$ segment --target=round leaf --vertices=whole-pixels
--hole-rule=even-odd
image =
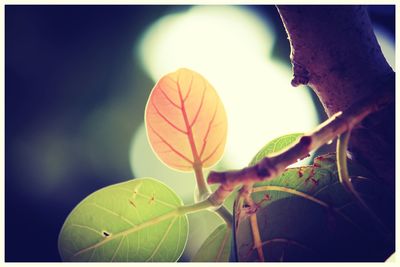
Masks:
[[[228,262],[229,260],[231,246],[232,232],[230,227],[229,229],[225,223],[218,226],[210,235],[204,242],[199,250],[195,256],[192,260],[194,262]]]
[[[282,136],[281,136],[269,142],[254,156],[249,165],[251,166],[254,165],[260,161],[265,157],[275,153],[280,152],[287,148],[302,136],[303,136],[303,133],[292,133],[294,134],[290,134]]]
[[[239,261],[378,261],[384,261],[394,250],[394,202],[392,196],[380,182],[360,176],[352,176],[352,182],[355,188],[370,207],[382,221],[384,227],[372,219],[340,183],[338,179],[335,153],[315,158],[314,165],[288,169],[279,177],[274,179],[255,184],[251,196],[259,208],[255,214],[244,206],[238,206],[235,215],[239,214],[235,219],[238,226],[236,230],[236,242]],[[256,219],[252,222],[250,217],[255,215]]]
[[[194,165],[198,166],[209,167],[215,164],[221,157],[223,153],[226,141],[227,131],[227,117],[222,103],[214,88],[211,85],[204,77],[197,73],[188,69],[180,69],[175,72],[167,74],[158,81],[151,93],[145,111],[145,122],[149,141],[154,151],[158,156],[162,162],[172,168],[183,171],[188,171],[192,170]]]
[[[182,201],[170,188],[158,181],[150,178],[140,178],[106,187],[91,194],[75,207],[66,220],[61,230],[58,241],[59,251],[63,261],[99,261],[103,262],[120,261],[151,261],[155,262],[166,261],[175,261],[179,259],[186,244],[188,232],[188,223],[186,215],[182,216],[177,213],[177,208],[182,205]]]

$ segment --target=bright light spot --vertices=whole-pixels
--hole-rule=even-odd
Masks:
[[[393,37],[384,29],[378,26],[374,25],[374,32],[377,38],[378,42],[385,57],[388,63],[392,68],[393,69],[395,69],[395,46]]]
[[[154,23],[144,36],[138,52],[141,57],[145,68],[155,81],[165,74],[181,67],[188,67],[204,75],[215,88],[222,99],[228,115],[228,138],[226,150],[223,161],[226,168],[240,168],[246,166],[261,147],[271,140],[285,134],[310,130],[318,124],[317,114],[308,89],[291,87],[290,82],[292,75],[290,68],[269,58],[275,39],[272,27],[262,20],[253,12],[244,8],[228,6],[200,6],[192,8],[186,12],[167,16]],[[134,174],[147,175],[137,169],[142,167],[143,161],[133,164]],[[163,173],[158,173],[161,178],[167,176]],[[147,164],[150,172],[152,164]]]
[[[187,12],[165,16],[155,23],[144,36],[140,48],[139,54],[147,70],[154,80],[158,80],[162,76],[183,66],[191,68],[204,75],[211,80],[221,80],[221,76],[231,76],[246,69],[251,73],[254,61],[260,61],[268,55],[272,48],[274,41],[274,34],[264,24],[260,19],[251,12],[241,8],[221,6],[209,7],[201,6],[192,8]],[[235,80],[234,76],[229,78]]]

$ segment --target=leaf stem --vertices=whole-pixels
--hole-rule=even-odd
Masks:
[[[215,211],[219,217],[220,217],[224,220],[227,225],[228,228],[231,229],[232,229],[232,226],[233,218],[230,212],[223,206],[222,206],[215,210]]]
[[[256,249],[260,262],[264,262],[266,260],[265,259],[262,246],[262,241],[260,235],[260,233],[257,220],[257,215],[258,214],[254,213],[250,215],[250,223],[253,240],[254,245],[254,249]]]
[[[201,200],[205,199],[211,194],[211,190],[204,177],[203,173],[203,169],[201,164],[194,164],[193,166],[195,174],[197,186],[199,194],[199,200]]]
[[[213,204],[208,199],[204,199],[206,200],[203,200],[194,204],[181,206],[177,208],[177,211],[179,215],[184,215],[206,209],[214,207],[213,206]]]
[[[215,207],[215,204],[209,201],[208,198],[211,194],[211,190],[204,177],[203,173],[203,169],[201,164],[196,165],[195,163],[194,167],[197,184],[199,193],[199,200],[208,199],[206,200],[213,204],[210,204]],[[222,205],[214,211],[219,217],[225,221],[227,225],[230,229],[232,228],[232,224],[233,218],[230,212]]]
[[[337,161],[337,165],[339,177],[339,180],[348,192],[354,195],[357,199],[357,200],[360,199],[357,192],[355,191],[350,178],[348,174],[347,159],[346,153],[351,130],[339,135],[337,142],[337,151],[336,155]]]
[[[360,196],[354,188],[352,182],[351,184],[351,179],[348,172],[347,159],[347,151],[348,143],[350,138],[351,130],[350,130],[340,135],[339,136],[337,142],[337,151],[336,155],[337,159],[337,164],[339,180],[345,188],[362,208],[366,211],[369,215],[377,224],[380,228],[379,230],[384,233],[386,228],[385,226],[375,213],[370,208]]]

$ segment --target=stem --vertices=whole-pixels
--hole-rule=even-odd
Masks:
[[[207,199],[204,200],[190,205],[186,205],[178,207],[177,212],[180,215],[184,215],[206,209],[213,207],[214,207],[213,203],[211,202]]]
[[[202,165],[200,164],[194,164],[193,166],[195,173],[196,181],[199,193],[199,200],[202,200],[206,198],[210,195],[211,191],[210,188],[205,179],[203,173]]]
[[[351,129],[370,114],[379,110],[394,102],[394,92],[390,89],[392,85],[388,84],[388,87],[379,88],[374,94],[357,102],[344,112],[339,112],[320,125],[313,131],[303,136],[298,142],[279,154],[270,157],[266,157],[257,164],[253,166],[237,170],[222,172],[210,172],[208,179],[208,183],[221,183],[216,191],[210,195],[209,200],[216,206],[221,205],[233,190],[236,186],[249,184],[273,178],[279,176],[285,169],[289,165],[304,157],[314,150],[320,147],[341,134]]]
[[[214,206],[218,206],[211,202],[208,197],[210,196],[211,192],[211,190],[209,186],[206,182],[203,173],[202,166],[200,165],[195,165],[194,167],[197,184],[198,189],[199,193],[199,200],[201,200],[206,199],[202,202],[207,202],[209,205]],[[232,228],[232,224],[233,218],[229,211],[222,205],[220,207],[213,211],[227,224],[227,227],[231,229]]]
[[[224,220],[227,225],[228,228],[231,229],[232,229],[232,224],[233,218],[230,212],[223,206],[222,206],[215,211],[223,220]]]
[[[351,182],[351,180],[348,174],[347,159],[346,153],[351,131],[347,131],[346,133],[342,134],[338,137],[337,144],[337,155],[336,153],[337,161],[337,165],[339,177],[339,180],[343,185],[348,192],[352,194],[358,199],[360,198],[354,188]]]
[[[260,235],[259,227],[258,226],[257,217],[256,213],[254,213],[250,215],[250,223],[252,235],[253,239],[254,247],[257,251],[257,252],[260,262],[264,262],[265,260],[265,259],[262,246],[262,241]]]
[[[356,203],[364,209],[368,214],[379,226],[379,230],[383,233],[387,232],[385,226],[375,213],[369,207],[354,188],[351,182],[351,178],[349,176],[347,164],[347,149],[350,137],[351,129],[338,137],[337,144],[337,166],[338,170],[339,180],[347,191],[349,192],[356,201]]]
[[[199,199],[201,200],[205,198],[207,198],[206,200],[209,201],[208,198],[206,197],[209,197],[211,193],[211,190],[209,186],[206,182],[203,174],[202,167],[201,165],[195,165],[194,169],[195,171],[196,179],[199,192]],[[225,221],[228,227],[232,229],[232,224],[233,218],[229,211],[222,205],[217,209],[215,210],[216,214]]]

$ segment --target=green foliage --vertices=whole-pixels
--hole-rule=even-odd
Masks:
[[[232,232],[230,228],[228,228],[226,224],[221,224],[216,228],[204,242],[199,250],[192,260],[194,262],[228,262],[229,260],[231,245],[232,236]]]
[[[249,218],[250,214],[246,207],[238,207],[236,220],[238,224],[236,239],[237,252],[239,261],[258,261],[262,258],[267,261],[383,261],[394,251],[393,233],[394,229],[393,206],[393,200],[382,185],[372,179],[353,175],[352,180],[354,187],[375,212],[382,218],[386,227],[383,229],[371,219],[364,210],[344,188],[338,179],[335,154],[329,154],[315,158],[313,166],[287,169],[281,176],[255,185],[253,190],[252,197],[259,207],[256,213],[257,221],[256,229],[252,226]],[[257,251],[252,237],[255,232],[259,232],[261,250]]]
[[[60,254],[64,261],[100,261],[104,262],[119,261],[175,261],[180,258],[186,243],[188,232],[188,223],[186,215],[180,215],[176,209],[182,205],[182,201],[170,188],[158,181],[151,178],[140,178],[106,187],[95,192],[83,200],[71,213],[66,220],[60,233],[58,242]]]
[[[195,204],[185,206],[173,190],[153,178],[140,178],[106,187],[88,196],[69,215],[60,232],[58,243],[60,255],[64,261],[125,261],[146,262],[178,261],[185,248],[188,235],[188,220],[186,214],[204,210],[214,205],[210,199],[202,200],[210,191],[204,179],[202,168],[215,164],[222,155],[227,133],[227,119],[222,103],[213,88],[198,74],[186,69],[181,69],[162,78],[152,91],[146,110],[146,124],[148,136],[154,150],[161,160],[171,167],[183,171],[194,170],[200,197],[195,198]],[[328,154],[315,158],[313,165],[288,169],[278,177],[255,184],[252,189],[251,200],[238,197],[238,188],[226,199],[224,205],[229,212],[222,208],[208,211],[218,213],[226,222],[218,226],[206,239],[192,260],[196,262],[215,261],[229,261],[232,241],[235,245],[236,257],[239,261],[383,261],[394,252],[394,203],[393,194],[377,181],[363,168],[350,164],[348,176],[345,153],[348,146],[345,142],[339,154],[341,176],[347,184],[347,191],[339,180],[335,154]],[[266,144],[251,160],[250,165],[254,165],[265,157],[283,151],[297,141],[304,134],[295,133],[279,137]],[[189,98],[199,104],[184,105]],[[234,214],[234,222],[230,216],[229,211]],[[215,190],[219,185],[215,185],[210,189]],[[183,121],[186,128],[181,128]]]
[[[279,137],[269,142],[254,156],[249,165],[254,165],[267,156],[281,151],[288,147],[300,138],[303,134],[304,133],[292,133],[294,134],[290,134]]]

